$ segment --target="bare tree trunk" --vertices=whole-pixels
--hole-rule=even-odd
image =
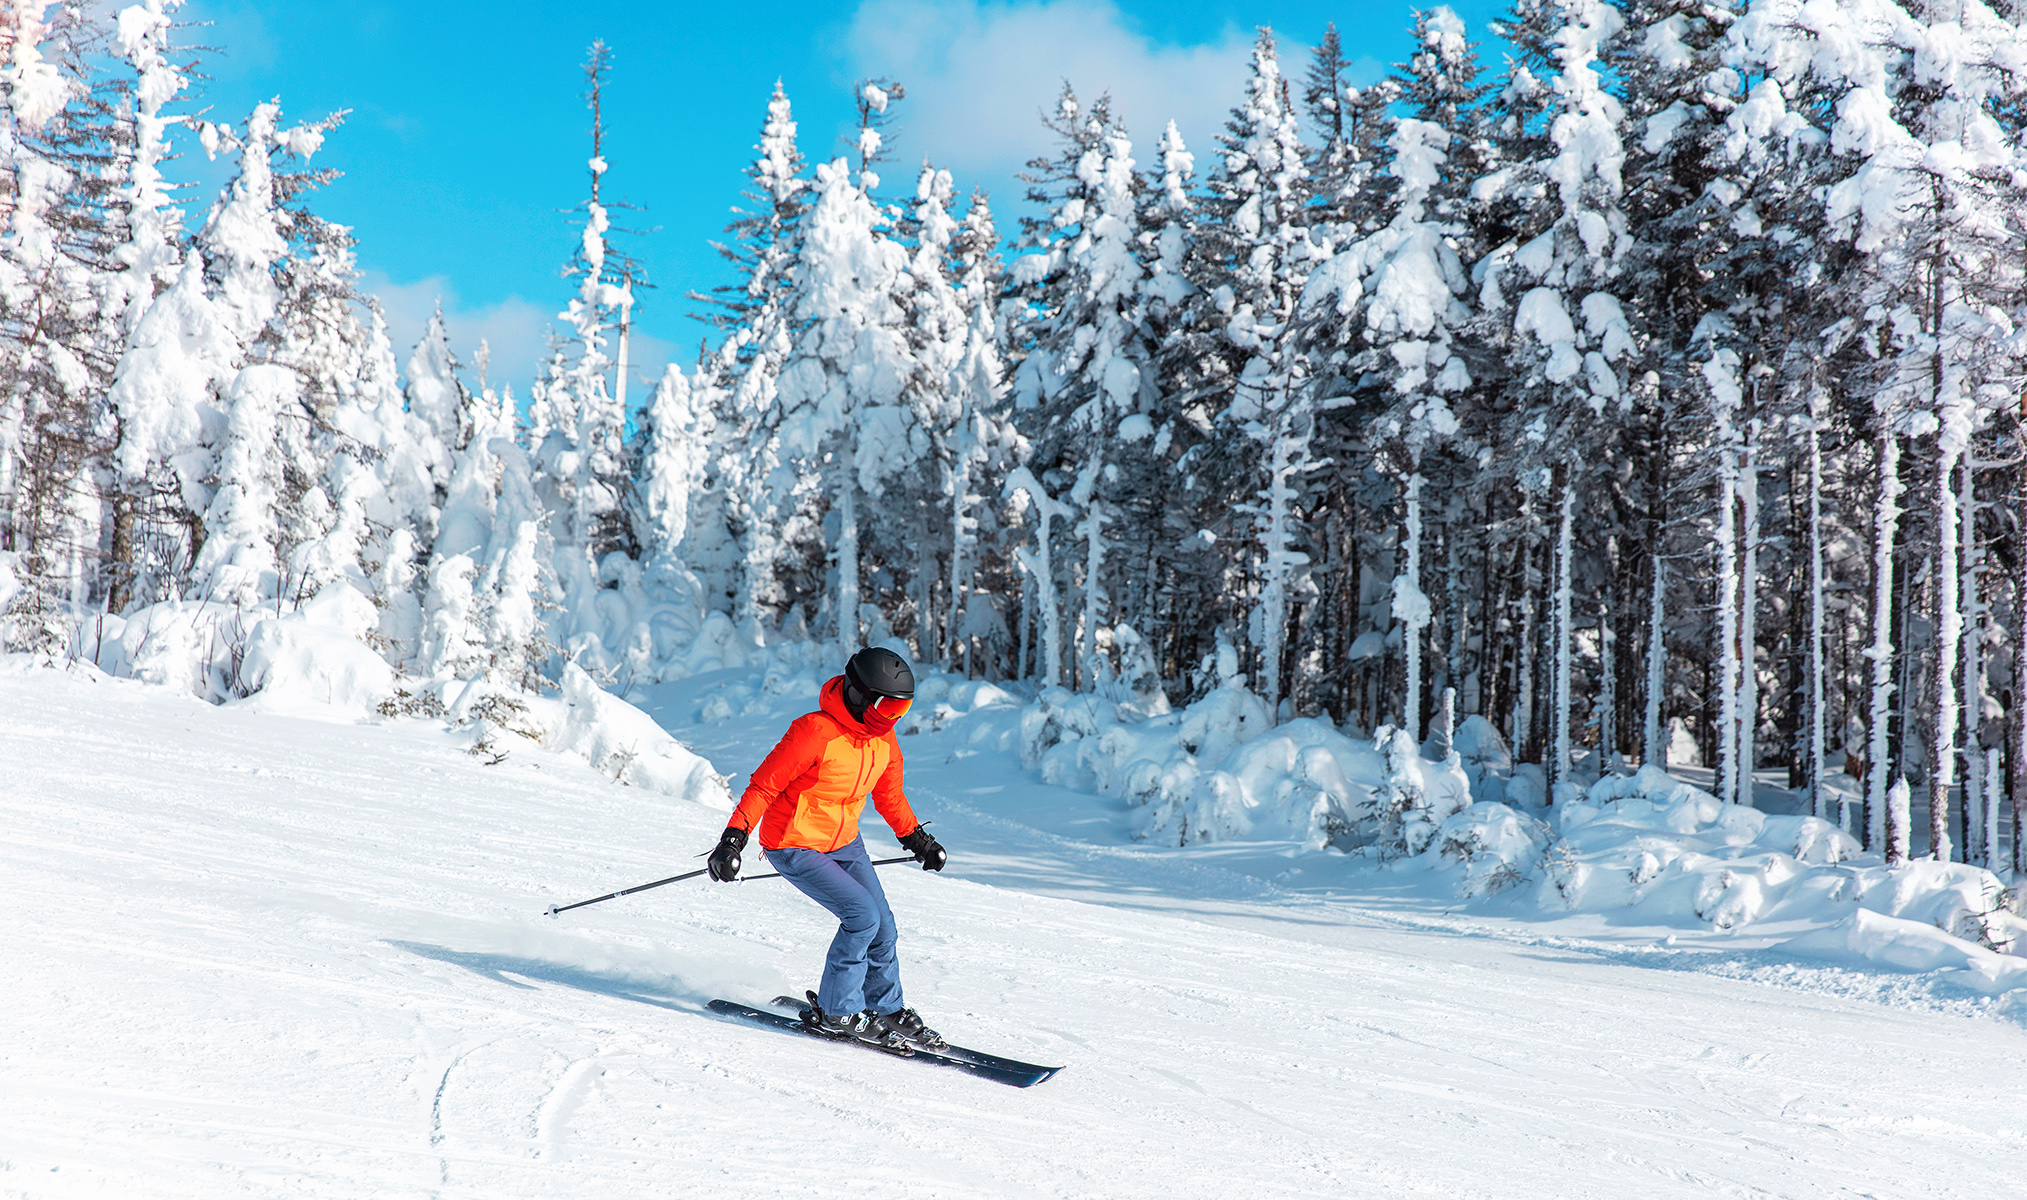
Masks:
[[[1572,770],[1572,743],[1574,643],[1573,606],[1574,505],[1575,491],[1572,468],[1564,467],[1557,547],[1557,586],[1555,594],[1555,631],[1556,647],[1554,693],[1555,742],[1550,781],[1552,799],[1554,785],[1569,781]]]
[[[861,647],[861,626],[859,618],[859,532],[857,518],[857,480],[849,477],[844,482],[840,508],[840,536],[837,560],[839,579],[838,637],[841,654],[848,657]]]
[[[1735,448],[1730,443],[1729,420],[1720,418],[1718,518],[1716,552],[1718,556],[1717,591],[1719,654],[1719,686],[1717,799],[1728,804],[1738,803],[1740,795],[1737,705],[1740,697],[1739,610],[1737,599],[1737,504],[1738,474]]]
[[[1936,642],[1933,675],[1934,722],[1931,735],[1928,792],[1930,856],[1937,861],[1949,862],[1953,855],[1949,827],[1950,791],[1955,781],[1959,706],[1954,680],[1963,637],[1959,572],[1957,502],[1952,477],[1958,456],[1946,450],[1937,468]]]
[[[1444,524],[1444,537],[1447,559],[1447,596],[1449,609],[1448,654],[1449,687],[1455,689],[1459,696],[1463,696],[1466,665],[1467,633],[1466,595],[1463,585],[1459,522],[1451,520]]]
[[[1402,727],[1418,745],[1421,739],[1422,679],[1422,631],[1428,625],[1427,600],[1420,587],[1421,546],[1423,530],[1421,494],[1424,480],[1418,470],[1408,478],[1405,491],[1405,556],[1404,573],[1396,579],[1394,615],[1404,623],[1402,629],[1406,680],[1404,690]]]
[[[1983,827],[1985,774],[1981,738],[1985,693],[1983,606],[1980,599],[1982,558],[1977,538],[1974,456],[1967,452],[1961,463],[1958,508],[1960,528],[1961,577],[1958,590],[1963,636],[1962,649],[1963,861],[1981,863],[1992,855]]]
[[[1736,801],[1750,806],[1754,803],[1759,699],[1757,668],[1757,599],[1761,521],[1758,490],[1759,470],[1756,456],[1759,421],[1748,419],[1742,469],[1739,480],[1742,527],[1740,533],[1741,558],[1739,620],[1739,694],[1737,708],[1740,791]]]
[[[1810,738],[1809,779],[1812,815],[1821,820],[1827,817],[1827,800],[1823,786],[1826,757],[1824,662],[1824,560],[1821,505],[1822,469],[1820,442],[1820,396],[1812,396],[1809,440],[1810,616],[1809,654],[1810,690]]]
[[[2010,784],[2013,830],[2012,866],[2017,880],[2027,869],[2027,816],[2027,507],[2017,514],[2019,531],[2015,578],[2016,631],[2013,648],[2014,682],[2010,719],[2012,770]],[[2027,458],[2016,469],[2016,490],[2027,497]],[[2023,409],[2015,426],[2018,437],[2027,441],[2027,401],[2023,401]]]
[[[1609,772],[1617,751],[1616,640],[1613,624],[1612,588],[1607,586],[1601,598],[1599,612],[1600,682],[1598,692],[1598,752],[1601,772]]]
[[[1643,763],[1666,767],[1665,719],[1664,696],[1666,683],[1664,611],[1665,583],[1664,562],[1658,541],[1650,547],[1652,570],[1648,624],[1649,635],[1646,670],[1646,689],[1642,757]]]
[[[1894,577],[1893,558],[1901,511],[1898,502],[1902,489],[1898,474],[1900,443],[1881,413],[1879,490],[1874,519],[1875,556],[1874,563],[1873,640],[1865,655],[1872,661],[1869,752],[1867,791],[1867,847],[1884,852],[1889,865],[1898,865],[1906,859],[1906,828],[1897,828],[1888,813],[1889,771],[1891,764],[1889,732],[1894,685],[1895,648],[1892,634]]]
[[[119,492],[112,499],[113,520],[110,553],[110,586],[106,610],[114,614],[122,613],[132,602],[136,584],[135,545],[136,499],[131,493]]]
[[[1517,761],[1523,761],[1533,748],[1534,682],[1534,664],[1537,651],[1536,640],[1537,576],[1532,559],[1531,537],[1524,534],[1520,550],[1522,563],[1521,627],[1517,654],[1513,725],[1514,754]],[[1531,534],[1531,512],[1527,532]],[[1530,505],[1523,501],[1524,512]]]

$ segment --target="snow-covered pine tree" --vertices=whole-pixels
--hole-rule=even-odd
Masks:
[[[1201,297],[1218,318],[1199,307],[1198,324],[1222,329],[1232,370],[1230,390],[1214,398],[1224,475],[1234,509],[1252,515],[1252,545],[1246,551],[1245,615],[1261,669],[1258,673],[1270,706],[1282,699],[1291,594],[1309,561],[1300,495],[1307,490],[1314,417],[1304,358],[1296,350],[1295,308],[1307,274],[1328,248],[1311,239],[1308,217],[1309,183],[1296,119],[1272,32],[1262,27],[1256,39],[1245,101],[1233,110],[1220,141],[1221,161],[1209,177],[1204,219],[1199,227]]]
[[[989,539],[999,534],[992,485],[1025,456],[1025,448],[1013,425],[1001,357],[998,301],[1003,282],[997,230],[986,195],[975,190],[950,247],[957,305],[963,320],[963,347],[948,379],[957,420],[950,491],[951,533],[945,656],[952,669],[961,650],[967,675],[978,665],[998,670],[1007,652],[1006,611],[995,598],[1010,580],[1005,546],[995,547],[1000,570],[983,589],[974,590]],[[974,663],[973,649],[983,651],[983,661]]]
[[[683,560],[683,550],[692,533],[692,515],[709,479],[716,417],[708,391],[703,395],[678,365],[669,364],[642,417],[635,510],[636,539],[642,548],[645,577],[650,587],[701,605],[703,590]]]
[[[1670,555],[1696,560],[1701,545],[1670,546],[1670,532],[1688,523],[1671,517],[1679,447],[1701,444],[1710,437],[1707,368],[1709,361],[1707,314],[1728,313],[1726,346],[1762,363],[1758,331],[1771,313],[1793,310],[1779,301],[1796,264],[1792,243],[1757,212],[1767,204],[1766,159],[1725,149],[1732,134],[1725,121],[1738,108],[1738,76],[1722,64],[1731,7],[1688,0],[1638,0],[1626,6],[1627,35],[1607,45],[1607,62],[1625,82],[1625,209],[1635,242],[1625,295],[1640,354],[1627,375],[1641,379],[1637,432],[1623,444],[1631,465],[1621,494],[1640,522],[1640,537],[1628,540],[1647,558],[1637,580],[1646,588],[1643,760],[1660,762],[1668,719],[1670,587],[1694,578],[1694,572],[1669,571]]]
[[[1500,334],[1491,339],[1507,359],[1503,384],[1513,401],[1499,435],[1520,484],[1540,495],[1552,490],[1559,513],[1557,584],[1554,600],[1552,750],[1547,763],[1552,784],[1570,781],[1574,683],[1573,573],[1563,549],[1573,546],[1573,531],[1560,527],[1572,517],[1575,493],[1587,487],[1585,468],[1631,407],[1632,394],[1621,374],[1635,344],[1618,294],[1631,239],[1622,205],[1622,107],[1601,80],[1599,54],[1624,28],[1618,10],[1597,0],[1560,0],[1552,6],[1520,5],[1509,34],[1523,47],[1550,47],[1556,69],[1547,110],[1548,143],[1538,161],[1500,169],[1479,184],[1481,203],[1505,214],[1515,228],[1541,230],[1522,243],[1497,246],[1482,265],[1481,309],[1487,322],[1499,320],[1511,304],[1511,341]],[[1504,90],[1523,105],[1540,82],[1517,63]],[[1507,126],[1507,140],[1527,138],[1526,128]]]
[[[886,478],[920,460],[927,440],[911,423],[901,392],[912,370],[902,304],[908,253],[890,234],[891,220],[873,198],[883,146],[881,129],[902,89],[887,80],[862,81],[854,93],[860,114],[857,175],[843,156],[819,166],[792,268],[795,336],[779,382],[777,414],[772,432],[785,459],[819,480],[836,525],[835,637],[847,654],[862,641],[862,496],[878,493]]]
[[[1305,292],[1301,345],[1306,353],[1327,364],[1316,385],[1338,394],[1371,388],[1361,416],[1373,423],[1380,443],[1395,450],[1404,484],[1404,571],[1394,582],[1394,615],[1402,621],[1406,671],[1403,729],[1419,741],[1424,706],[1422,665],[1423,632],[1431,622],[1431,605],[1420,580],[1423,521],[1423,457],[1461,432],[1450,400],[1471,388],[1472,380],[1456,342],[1471,318],[1463,300],[1469,281],[1457,246],[1469,246],[1469,230],[1458,221],[1471,179],[1468,164],[1452,164],[1448,152],[1459,140],[1449,127],[1477,96],[1475,57],[1461,21],[1448,8],[1438,8],[1417,18],[1418,52],[1396,72],[1396,90],[1415,107],[1395,123],[1386,158],[1393,212],[1386,225],[1345,247],[1313,275]]]
[[[424,423],[446,449],[455,452],[463,450],[472,437],[472,404],[457,373],[460,366],[450,348],[440,299],[408,362],[404,390],[408,411]]]
[[[1110,527],[1121,523],[1119,504],[1148,479],[1148,461],[1155,442],[1153,350],[1144,327],[1136,166],[1127,132],[1110,121],[1108,103],[1073,117],[1075,99],[1065,94],[1062,119],[1086,122],[1065,147],[1086,145],[1073,167],[1076,187],[1065,186],[1055,217],[1056,238],[1040,252],[1016,263],[1016,278],[1031,278],[1043,264],[1061,263],[1051,279],[1050,314],[1020,372],[1014,404],[1033,449],[1031,464],[1045,486],[1056,487],[1084,511],[1076,531],[1085,541],[1082,618],[1077,627],[1076,683],[1087,689],[1110,675],[1101,648],[1117,618],[1128,575],[1112,551]]]
[[[1302,106],[1312,133],[1312,143],[1305,148],[1310,202],[1305,211],[1306,218],[1320,227],[1321,236],[1339,246],[1371,231],[1381,223],[1387,189],[1380,173],[1392,124],[1387,109],[1401,99],[1397,80],[1390,77],[1364,89],[1350,86],[1349,77],[1354,64],[1345,58],[1338,32],[1332,22],[1313,51],[1302,88]]]
[[[608,582],[627,571],[613,555],[631,563],[637,552],[625,506],[629,478],[623,374],[614,353],[623,361],[635,289],[646,285],[638,263],[612,244],[612,212],[627,206],[606,199],[603,92],[613,62],[610,48],[601,39],[593,42],[583,66],[587,105],[593,116],[591,154],[586,163],[590,183],[579,241],[563,273],[577,281],[577,291],[559,317],[571,330],[567,342],[557,346],[538,383],[529,431],[543,505],[554,521],[555,574],[566,595],[562,609],[552,620],[554,638],[570,656],[597,670],[606,668],[619,630],[606,628],[597,596]]]
[[[800,229],[810,199],[791,104],[777,79],[756,147],[757,156],[746,168],[745,208],[736,208],[718,252],[736,268],[738,282],[719,286],[710,297],[692,295],[717,306],[710,319],[727,332],[722,370],[699,359],[699,384],[722,373],[727,381],[723,389],[697,387],[697,393],[722,396],[724,411],[716,416],[714,467],[726,518],[736,530],[742,558],[733,606],[743,622],[772,622],[794,602],[781,579],[792,517],[800,517],[808,494],[798,491],[799,473],[781,460],[777,387],[793,345],[796,328],[793,266],[799,254]]]
[[[967,404],[952,388],[971,333],[953,283],[952,243],[959,225],[952,209],[955,189],[950,174],[925,162],[917,178],[913,205],[896,232],[913,240],[905,287],[909,374],[901,390],[911,426],[922,433],[927,449],[919,472],[899,473],[881,496],[891,527],[903,532],[903,542],[890,553],[895,565],[910,565],[912,624],[917,658],[947,662],[949,602],[936,594],[949,580],[963,514],[953,496],[959,491],[958,462]]]
[[[94,142],[113,134],[106,100],[88,86],[84,56],[91,52],[82,11],[19,0],[0,13],[0,177],[6,181],[5,228],[0,231],[0,556],[0,569],[19,581],[0,614],[0,646],[55,652],[95,589],[100,510],[94,461],[103,448],[97,403],[118,345],[118,303],[107,296],[115,231],[106,220],[107,173]]]
[[[925,165],[917,183],[915,207],[906,227],[916,241],[909,265],[908,324],[911,375],[903,386],[913,425],[925,435],[929,449],[925,470],[911,479],[903,474],[883,494],[882,508],[906,508],[913,524],[915,633],[919,655],[949,664],[959,641],[981,523],[975,487],[992,482],[982,472],[1003,467],[1012,442],[1003,411],[996,310],[998,283],[995,228],[983,195],[975,195],[962,225],[951,211],[954,189],[948,172]]]
[[[440,514],[426,569],[413,581],[420,592],[414,658],[403,662],[464,719],[472,719],[490,695],[530,692],[540,686],[539,669],[552,648],[543,635],[538,613],[555,600],[555,581],[548,564],[555,561],[527,452],[517,443],[511,396],[494,392],[484,376],[490,349],[480,343],[480,388],[465,389],[446,345],[433,345],[441,331],[429,329],[412,357],[410,384],[441,389],[433,399],[455,398],[456,410],[429,418],[415,410],[399,414],[419,441],[436,445],[436,422],[462,432],[462,444],[449,454],[449,484],[441,494]]]
[[[1961,575],[1960,472],[1983,406],[1999,402],[1995,373],[2011,369],[2003,341],[2011,328],[1993,303],[2017,268],[2018,252],[2002,250],[2017,153],[1995,116],[2003,97],[2019,93],[2020,30],[1979,2],[1889,9],[1849,0],[1804,14],[1790,4],[1755,4],[1733,33],[1738,62],[1766,76],[1752,97],[1768,115],[1800,123],[1826,148],[1810,181],[1823,206],[1823,260],[1849,247],[1834,338],[1871,401],[1880,465],[1875,521],[1875,591],[1869,842],[1896,861],[1908,851],[1891,764],[1892,693],[1899,690],[1902,719],[1912,736],[1917,698],[1893,679],[1892,660],[1913,666],[1893,635],[1892,574],[1916,569],[1895,550],[1908,535],[1934,546],[1935,654],[1926,667],[1931,852],[1948,856],[1948,799],[1964,737],[1956,685],[1966,620]],[[1903,531],[1899,501],[1903,437],[1924,440],[1934,434],[1935,460],[1915,467],[1930,482],[1934,504],[1913,509],[1916,529]]]
[[[215,355],[240,369],[220,399],[224,417],[224,435],[214,444],[215,470],[197,529],[191,577],[198,596],[247,608],[283,603],[287,591],[284,581],[290,551],[305,532],[296,503],[304,491],[285,476],[292,466],[300,479],[312,453],[308,446],[310,420],[300,374],[277,357],[282,332],[275,322],[285,299],[278,272],[291,250],[287,235],[292,219],[282,205],[321,176],[276,172],[277,159],[309,159],[339,118],[283,128],[278,101],[257,106],[240,132],[215,128],[213,137],[237,151],[238,169],[195,241],[222,330],[232,340]]]

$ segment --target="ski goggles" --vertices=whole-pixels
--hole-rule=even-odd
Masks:
[[[908,711],[912,704],[912,700],[907,698],[882,696],[876,697],[871,709],[887,720],[898,720]]]

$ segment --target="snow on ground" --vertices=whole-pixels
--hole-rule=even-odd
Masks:
[[[1066,1068],[1029,1090],[722,1020],[701,1010],[713,995],[759,1000],[810,984],[832,924],[778,881],[679,884],[547,919],[544,908],[691,868],[722,826],[721,808],[615,783],[577,758],[523,746],[492,766],[424,720],[342,723],[221,706],[130,681],[22,668],[0,668],[1,951],[11,973],[0,1037],[0,1196],[1230,1196],[1982,1196],[2008,1192],[2027,1141],[2014,1113],[2026,1036],[2009,1004],[1923,976],[1828,967],[1708,930],[1659,948],[1651,930],[1519,905],[1455,914],[1434,873],[1394,871],[1288,840],[1157,848],[1132,842],[1133,804],[1039,783],[1018,765],[1020,706],[1000,698],[907,739],[912,797],[953,854],[943,876],[888,867],[911,1002],[956,1041]],[[808,679],[719,672],[652,689],[639,700],[737,786],[807,697]]]

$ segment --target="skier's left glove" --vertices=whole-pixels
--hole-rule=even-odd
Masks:
[[[898,839],[901,845],[911,853],[917,861],[922,863],[924,870],[941,872],[947,861],[946,851],[924,827],[919,825],[913,832]]]
[[[727,882],[736,880],[741,865],[740,854],[748,840],[748,832],[729,825],[724,831],[718,844],[710,854],[707,866],[710,876],[714,881]]]

